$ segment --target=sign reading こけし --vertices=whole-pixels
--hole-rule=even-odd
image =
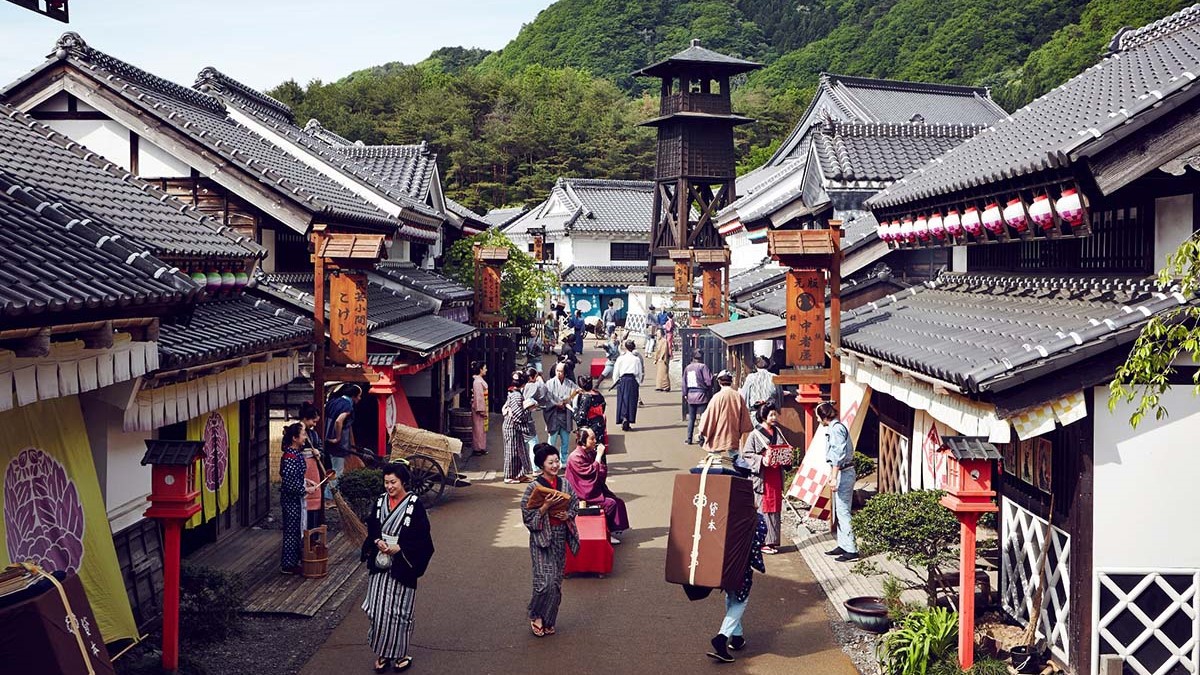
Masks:
[[[360,272],[348,272],[344,270],[334,273],[330,279],[330,295],[329,299],[330,315],[330,356],[333,361],[346,364],[366,362],[367,353],[367,279],[365,274]]]

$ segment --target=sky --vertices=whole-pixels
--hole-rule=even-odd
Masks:
[[[78,32],[89,45],[177,83],[191,85],[200,69],[209,65],[252,87],[266,89],[292,78],[303,84],[314,79],[334,81],[356,70],[393,61],[415,63],[439,47],[460,46],[499,49],[516,36],[523,24],[531,22],[552,0],[360,0],[354,3],[307,0],[69,0],[71,22],[67,25],[6,1],[0,0],[0,88],[42,63],[59,36],[67,30]]]

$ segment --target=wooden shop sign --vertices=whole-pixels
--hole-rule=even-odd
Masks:
[[[786,294],[787,320],[786,347],[786,361],[789,366],[823,366],[825,362],[825,313],[824,309],[825,275],[823,270],[793,270],[787,273]]]
[[[342,364],[365,363],[367,356],[367,276],[363,273],[342,270],[334,273],[330,278],[330,357],[333,362]]]

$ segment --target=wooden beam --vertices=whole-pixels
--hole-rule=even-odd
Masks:
[[[820,368],[819,369],[793,370],[783,370],[778,374],[775,375],[774,380],[777,385],[829,384],[832,378],[832,376],[829,368]]]
[[[107,321],[100,326],[89,331],[79,334],[79,338],[83,341],[85,348],[90,349],[105,349],[110,348],[114,345],[113,334],[113,322]]]
[[[7,348],[14,352],[19,358],[33,358],[46,357],[50,355],[51,328],[41,328],[31,335],[26,337],[8,341]]]

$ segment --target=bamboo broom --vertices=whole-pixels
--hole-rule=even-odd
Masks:
[[[367,536],[367,528],[338,490],[334,488],[332,492],[336,507],[339,512],[342,528],[347,536],[356,540],[364,540]],[[319,488],[337,476],[335,472],[329,471],[317,486]]]

